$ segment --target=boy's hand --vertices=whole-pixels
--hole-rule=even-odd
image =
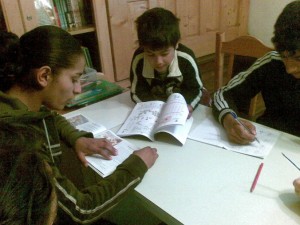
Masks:
[[[244,120],[241,121],[244,125],[252,131],[252,134],[248,131],[234,119],[232,115],[230,113],[224,116],[223,125],[227,133],[227,135],[230,141],[240,144],[249,144],[249,143],[254,141],[255,139],[256,130],[254,125],[248,121]]]

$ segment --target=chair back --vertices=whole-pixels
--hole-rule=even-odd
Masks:
[[[247,35],[238,37],[236,39],[229,41],[225,41],[225,32],[216,32],[216,41],[215,76],[214,91],[216,91],[224,85],[224,75],[226,76],[227,80],[229,80],[240,71],[237,71],[234,69],[235,61],[238,57],[249,58],[247,68],[258,58],[262,57],[264,55],[268,52],[273,50],[273,49],[265,45],[258,39],[252,36]],[[258,94],[251,101],[249,106],[248,115],[248,119],[255,120],[256,116],[256,106],[258,103]],[[224,61],[225,55],[228,55],[227,71],[225,75],[224,71]],[[259,101],[263,101],[261,97],[260,97]]]

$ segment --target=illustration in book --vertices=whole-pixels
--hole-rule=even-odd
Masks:
[[[166,103],[162,101],[153,101],[143,102],[137,103],[131,113],[117,133],[121,137],[137,135],[141,135],[146,137],[152,141],[155,141],[155,136],[161,133],[165,133],[169,134],[177,140],[183,145],[186,140],[194,118],[187,119],[189,113],[186,102],[184,98],[180,93],[174,93],[170,95]]]
[[[95,123],[88,118],[80,114],[78,114],[67,118],[70,123],[78,129],[87,131],[92,132],[95,138],[104,138],[110,142],[118,151],[118,155],[112,156],[111,160],[104,159],[101,155],[95,154],[90,156],[86,156],[87,161],[89,162],[89,166],[97,172],[100,176],[105,177],[109,175],[114,172],[118,165],[119,165],[131,155],[133,151],[139,149],[126,140],[121,138],[111,131],[106,129],[103,125]]]

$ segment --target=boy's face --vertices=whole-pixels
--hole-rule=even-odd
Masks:
[[[175,52],[175,48],[172,46],[170,46],[165,48],[157,50],[151,50],[150,48],[146,47],[144,47],[145,57],[153,68],[160,74],[165,73],[168,71],[168,68],[170,64],[174,58]]]
[[[297,50],[295,54],[291,56],[287,56],[289,55],[285,53],[287,52],[283,52],[282,57],[284,63],[286,68],[287,73],[291,74],[292,75],[297,79],[300,79],[300,50]]]

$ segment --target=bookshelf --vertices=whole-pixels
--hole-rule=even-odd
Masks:
[[[106,13],[106,5],[105,1],[93,0],[0,0],[0,7],[4,20],[0,20],[5,25],[5,29],[14,33],[20,36],[26,32],[40,25],[52,24],[53,25],[59,26],[66,30],[76,38],[78,39],[83,46],[88,48],[92,61],[93,66],[96,70],[105,74],[105,78],[109,81],[114,81],[114,72],[110,47],[109,34]],[[56,4],[63,4],[66,10],[67,4],[71,4],[76,3],[81,4],[80,10],[78,9],[77,14],[79,11],[81,18],[81,22],[70,25],[70,21],[75,21],[71,9],[67,9],[64,14],[70,18],[65,18],[66,23],[63,27],[57,19],[63,20],[59,16],[59,14],[55,14],[55,8]],[[60,5],[60,10],[62,10],[62,5]],[[103,30],[107,26],[107,30]]]

